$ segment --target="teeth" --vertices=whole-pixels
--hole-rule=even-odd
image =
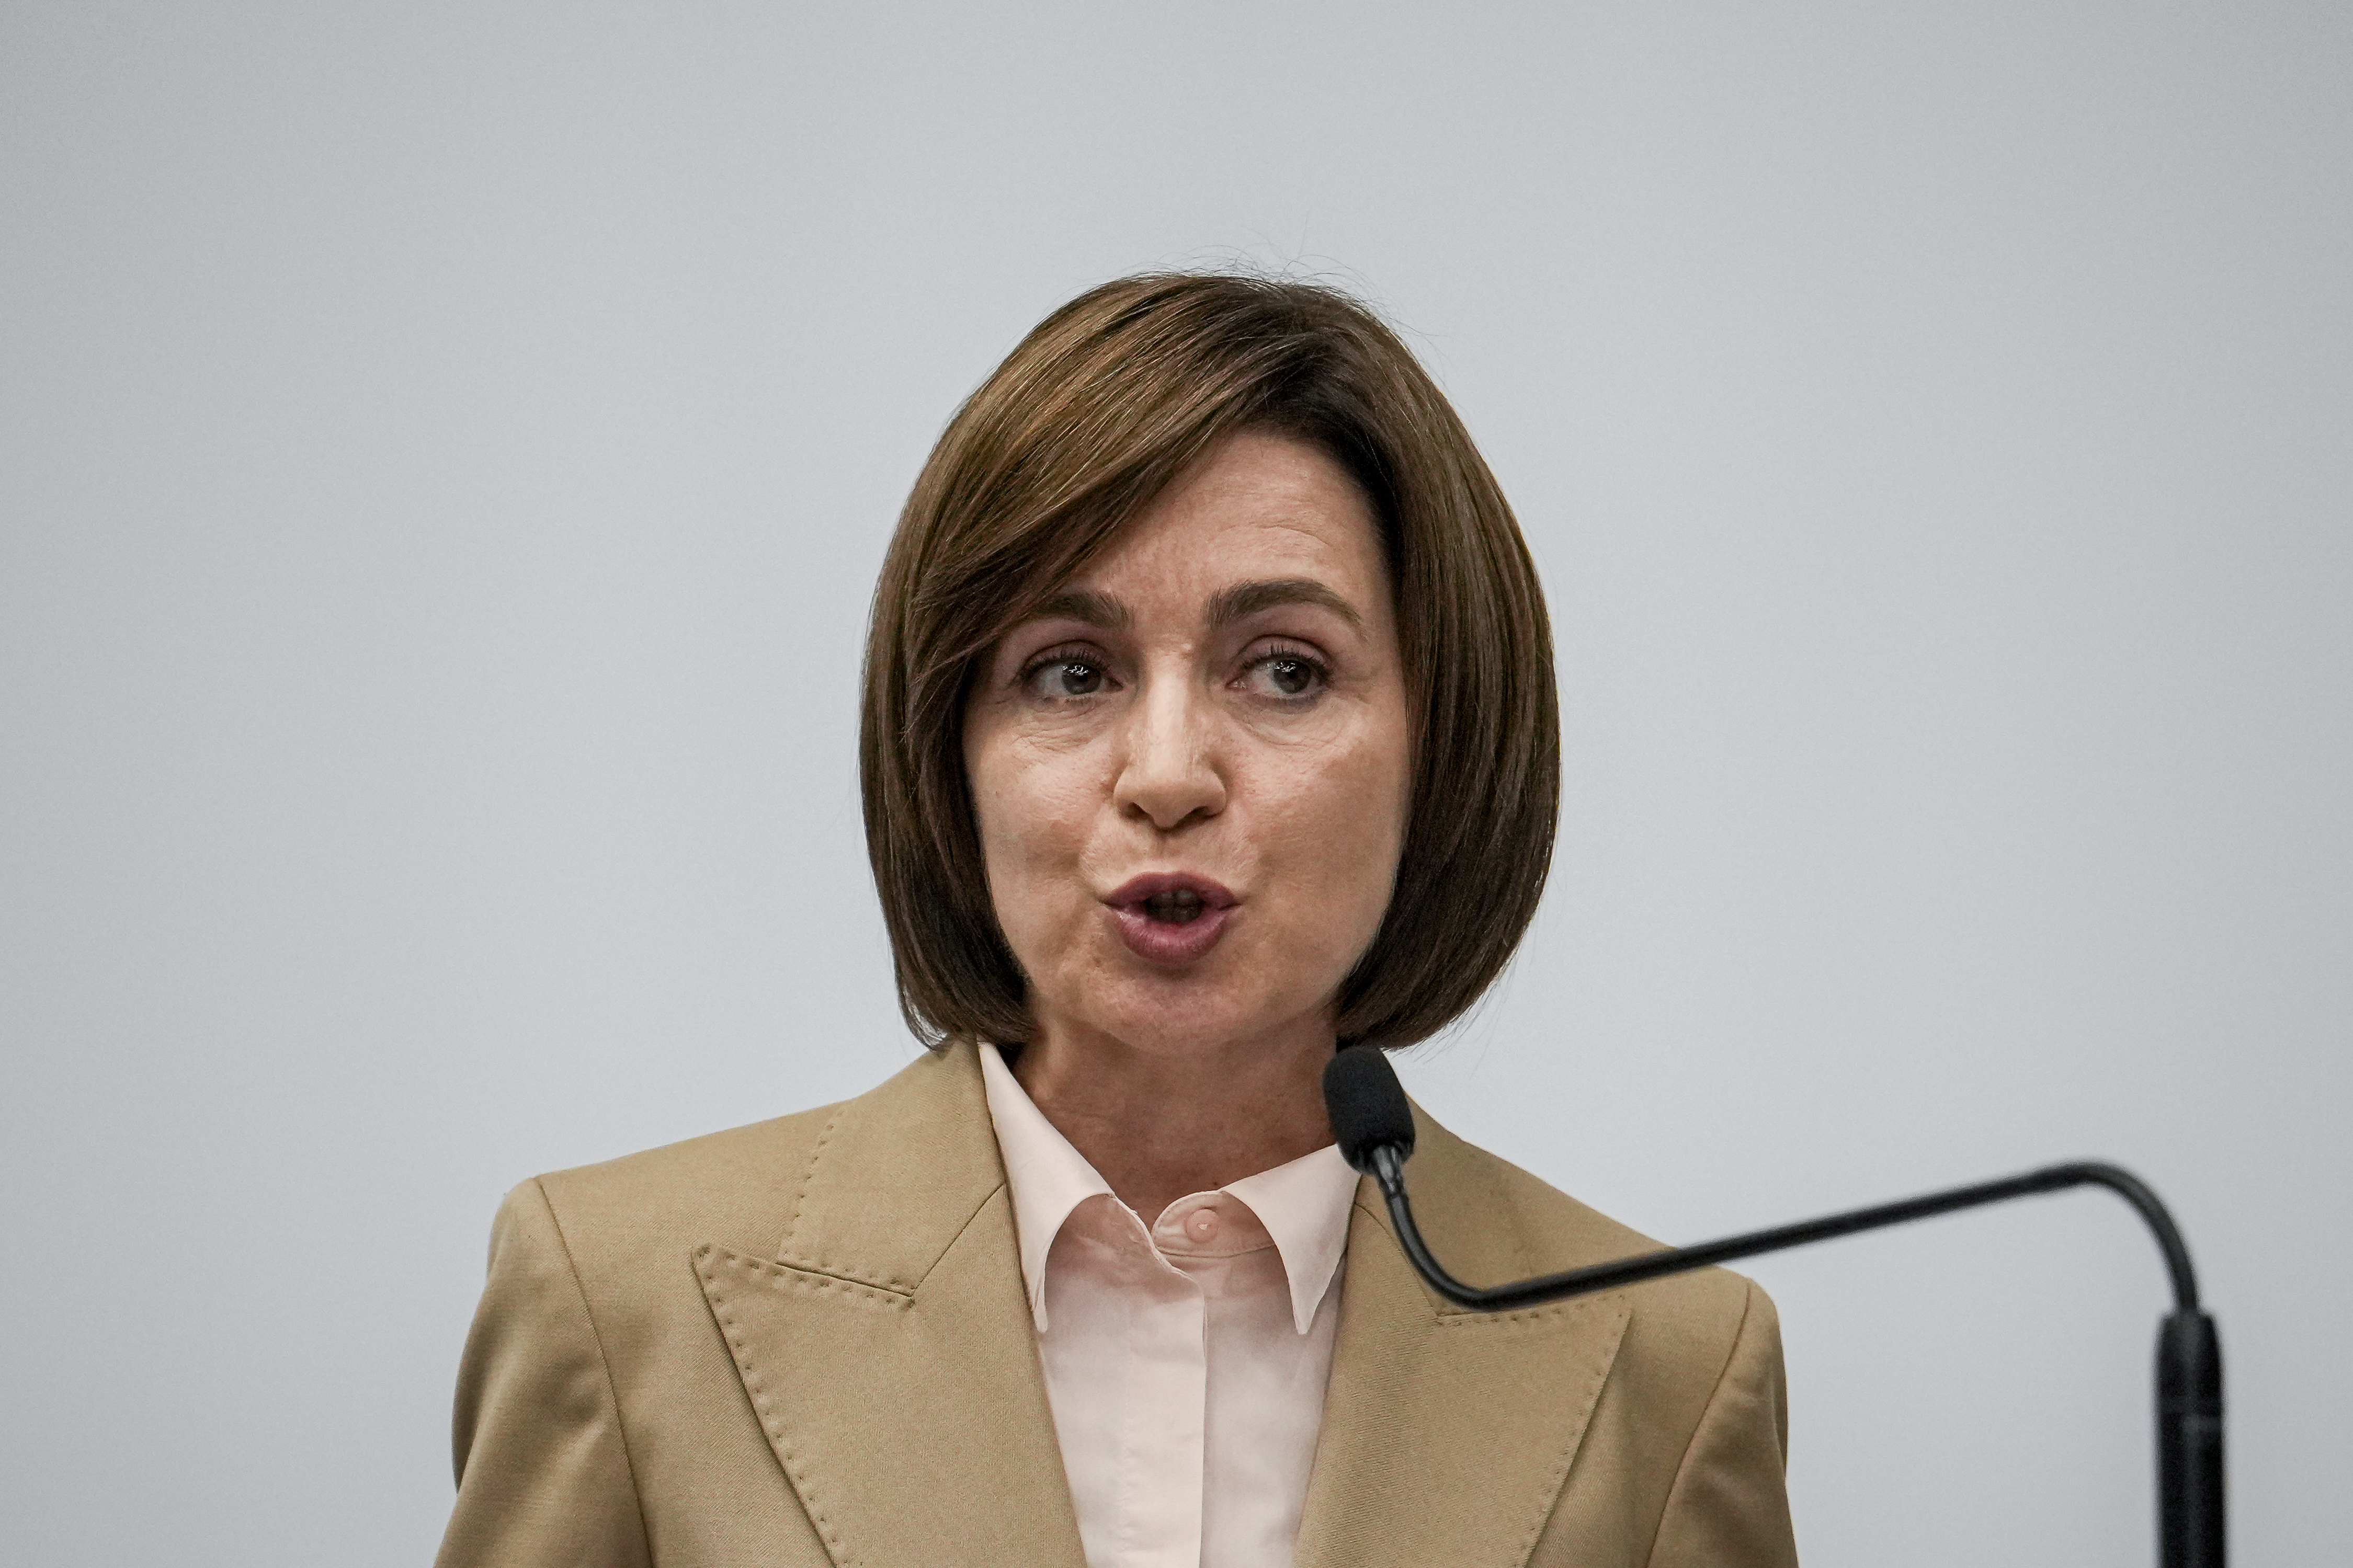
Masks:
[[[1188,889],[1180,889],[1152,895],[1145,900],[1145,910],[1153,921],[1172,923],[1187,923],[1199,916],[1205,909],[1198,893]]]

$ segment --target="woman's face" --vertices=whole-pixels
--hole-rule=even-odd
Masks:
[[[1411,736],[1388,574],[1368,503],[1345,470],[1318,449],[1290,438],[1246,433],[1226,441],[1158,499],[1113,545],[993,649],[969,702],[965,742],[995,910],[1029,983],[1032,1016],[1048,1037],[1109,1037],[1136,1050],[1175,1055],[1304,1033],[1329,1038],[1336,987],[1376,934],[1390,896],[1407,810]]]

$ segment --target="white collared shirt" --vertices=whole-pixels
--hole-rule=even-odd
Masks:
[[[979,1050],[989,1108],[1008,1175],[1045,1381],[1089,1568],[1290,1568],[1318,1433],[1337,1325],[1342,1258],[1357,1177],[1333,1146],[1215,1191],[1181,1197],[1147,1226],[1031,1101],[993,1046]]]

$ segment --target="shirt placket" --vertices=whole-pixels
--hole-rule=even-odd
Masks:
[[[1131,1397],[1126,1401],[1120,1474],[1124,1524],[1121,1562],[1135,1568],[1200,1568],[1207,1415],[1206,1299],[1200,1286],[1160,1255],[1138,1226],[1140,1287],[1129,1297],[1128,1342]]]

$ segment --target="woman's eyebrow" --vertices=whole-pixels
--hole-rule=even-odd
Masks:
[[[1211,626],[1222,626],[1271,607],[1287,605],[1314,605],[1329,610],[1360,630],[1363,623],[1360,613],[1337,593],[1314,579],[1291,578],[1246,582],[1221,590],[1211,599],[1207,617]]]
[[[1113,596],[1094,590],[1072,589],[1054,594],[1039,603],[1025,619],[1036,621],[1067,619],[1107,630],[1121,630],[1130,626],[1132,616],[1127,607]]]

